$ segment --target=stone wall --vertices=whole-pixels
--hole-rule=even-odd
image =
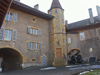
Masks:
[[[10,41],[0,41],[0,47],[4,47],[6,46],[13,47],[19,50],[23,55],[24,61],[25,59],[24,65],[25,63],[25,67],[39,65],[41,65],[41,60],[40,58],[44,53],[47,57],[47,62],[49,65],[49,22],[46,20],[39,18],[35,16],[24,13],[13,9],[9,9],[10,13],[11,11],[14,19],[14,12],[17,12],[18,14],[18,18],[17,22],[10,21],[6,21],[6,19],[3,23],[3,28],[13,30],[13,29],[17,30],[17,38],[16,42]],[[33,42],[41,42],[42,44],[42,50],[28,50],[27,47],[27,43],[28,41]],[[42,31],[42,35],[32,35],[27,33],[27,30],[28,26],[29,26],[41,29]],[[36,60],[35,62],[29,61],[33,58],[37,59]],[[36,23],[34,23],[32,22],[33,18],[36,20]]]

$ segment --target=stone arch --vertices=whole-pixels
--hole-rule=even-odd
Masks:
[[[2,70],[5,71],[18,69],[22,69],[22,65],[24,61],[23,60],[23,54],[20,52],[21,51],[13,47],[7,46],[3,47],[0,47],[0,58],[2,58],[1,65]]]
[[[75,48],[68,50],[68,53],[73,50],[79,50],[80,52],[80,49],[78,48]]]

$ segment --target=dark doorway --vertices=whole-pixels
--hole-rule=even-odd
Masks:
[[[2,60],[1,65],[2,71],[7,71],[12,70],[21,69],[22,67],[23,60],[23,56],[16,50],[11,48],[0,48],[0,58],[4,59]]]

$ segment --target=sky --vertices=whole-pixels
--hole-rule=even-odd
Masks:
[[[100,7],[100,0],[59,0],[61,4],[62,8],[63,6],[64,12],[64,16],[65,20],[68,20],[68,23],[71,23],[79,21],[84,19],[89,18],[89,16],[88,9],[91,8],[92,8],[93,14],[93,16],[97,16],[96,5],[99,5]],[[29,6],[34,7],[34,5],[39,4],[39,10],[43,12],[48,13],[47,11],[50,9],[52,2],[52,0],[20,0],[21,2]]]

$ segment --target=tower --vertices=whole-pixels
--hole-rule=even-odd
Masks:
[[[64,16],[64,10],[61,5],[59,1],[60,0],[53,0],[51,7],[48,11],[49,14],[54,16],[55,17],[52,21],[50,25],[50,34],[49,32],[50,36],[50,63],[54,66],[64,66],[68,64],[66,62],[67,56],[66,41],[65,25]]]

